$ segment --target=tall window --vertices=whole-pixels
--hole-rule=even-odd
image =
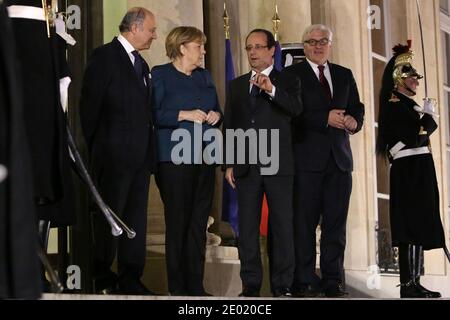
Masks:
[[[377,219],[376,223],[377,249],[377,262],[382,273],[394,273],[398,272],[398,257],[397,252],[392,248],[391,239],[389,212],[389,165],[387,161],[381,157],[377,157],[373,159],[376,161],[376,175],[377,179],[376,192]],[[391,56],[391,47],[389,19],[389,0],[370,0],[370,4],[378,7],[381,11],[381,28],[371,30],[371,48],[373,83],[373,88],[372,101],[374,108],[375,121],[373,125],[374,135],[374,140],[377,135],[378,131],[379,99],[379,93],[381,88],[383,72]]]
[[[449,1],[447,0],[440,0],[440,4],[441,12],[442,12],[447,15],[449,15],[450,13],[450,8]]]
[[[445,115],[447,124],[446,127],[446,141],[447,159],[450,159],[450,133],[449,129],[450,121],[450,113],[449,109],[450,95],[450,0],[440,0],[440,4],[441,12],[440,16],[441,20],[440,24],[441,28],[441,39],[443,54],[443,67],[444,79],[443,88],[444,98],[442,111]],[[450,185],[450,162],[448,162],[449,169],[448,167],[447,185]],[[447,205],[447,213],[450,217],[450,202]],[[450,200],[450,188],[448,188],[449,192],[448,196],[449,202]]]

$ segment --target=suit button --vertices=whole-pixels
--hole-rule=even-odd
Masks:
[[[255,124],[255,120],[253,118],[251,121],[252,124]]]

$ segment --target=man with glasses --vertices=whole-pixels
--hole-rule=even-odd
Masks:
[[[294,184],[294,229],[296,262],[293,291],[294,295],[302,297],[316,296],[320,290],[328,297],[338,297],[345,294],[342,286],[344,254],[346,242],[346,226],[352,182],[353,163],[349,137],[361,130],[363,123],[364,107],[361,102],[352,71],[341,66],[328,62],[331,51],[333,35],[330,29],[323,25],[311,25],[304,33],[303,38],[306,60],[285,70],[300,77],[302,84],[302,98],[304,110],[301,116],[296,118],[293,123],[294,138],[294,153],[296,174]],[[320,222],[321,229],[320,250],[320,266],[322,278],[320,282],[315,272],[316,262],[316,229]]]
[[[235,130],[241,129],[246,132],[254,129],[257,135],[262,130],[266,130],[269,137],[279,131],[279,140],[275,142],[278,146],[270,145],[261,146],[261,142],[251,145],[247,142],[244,150],[234,150],[234,155],[246,154],[245,164],[227,163],[226,178],[229,184],[237,190],[239,221],[239,254],[241,262],[241,275],[243,290],[241,296],[252,297],[259,297],[262,280],[262,267],[259,240],[259,231],[263,194],[266,193],[270,214],[270,226],[272,239],[271,258],[271,290],[275,297],[290,297],[290,288],[292,283],[294,267],[293,218],[293,210],[292,206],[294,165],[293,161],[291,131],[291,119],[302,112],[300,85],[299,77],[289,74],[280,74],[273,66],[273,58],[275,50],[275,42],[273,34],[266,30],[256,28],[247,37],[245,46],[252,71],[232,81],[227,91],[227,95],[224,122],[224,130],[230,129]],[[268,155],[279,157],[279,169],[274,173],[269,175],[266,171],[267,167],[258,160],[256,164],[251,163],[249,157],[256,144],[259,148],[266,147]],[[227,151],[231,141],[225,141]]]
[[[150,175],[154,160],[153,125],[150,105],[152,89],[148,66],[138,51],[148,50],[156,37],[155,15],[144,8],[132,8],[125,15],[120,25],[120,35],[107,44],[95,50],[88,64],[84,78],[81,101],[81,122],[90,157],[90,162],[98,188],[106,203],[119,215],[126,224],[136,231],[136,237],[130,240],[123,236],[117,240],[112,238],[111,229],[99,212],[93,215],[94,240],[94,290],[99,293],[116,293],[118,284],[118,293],[147,295],[152,293],[140,282],[146,259],[146,239],[147,209]],[[111,271],[111,265],[118,251],[118,265],[119,277]]]

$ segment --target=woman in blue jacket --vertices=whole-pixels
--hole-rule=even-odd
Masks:
[[[202,141],[203,132],[209,129],[217,128],[220,124],[222,117],[215,87],[209,72],[201,67],[205,53],[204,45],[207,40],[203,32],[193,27],[182,26],[172,30],[166,39],[166,52],[172,63],[154,67],[152,71],[152,79],[154,85],[152,103],[158,152],[158,161],[156,179],[164,205],[166,229],[166,259],[169,291],[171,295],[187,295],[202,296],[207,295],[203,287],[207,221],[211,210],[215,181],[215,166],[203,162],[203,152],[205,145]],[[179,133],[188,135],[191,141],[187,140],[190,151],[177,152],[180,142],[176,137]]]

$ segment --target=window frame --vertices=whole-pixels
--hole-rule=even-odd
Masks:
[[[389,201],[389,194],[379,192],[378,187],[378,173],[377,158],[375,155],[376,140],[378,125],[378,120],[376,117],[375,95],[379,93],[375,93],[375,84],[372,87],[371,99],[372,109],[371,109],[373,121],[372,127],[373,137],[373,144],[374,148],[373,152],[374,156],[373,158],[374,178],[374,199],[375,225],[374,242],[376,246],[376,261],[377,265],[380,269],[380,272],[382,276],[398,275],[398,270],[389,268],[385,269],[382,268],[380,258],[380,247],[379,238],[381,234],[379,228],[380,224],[379,201]],[[371,63],[370,67],[372,76],[372,83],[374,80],[373,78],[375,73],[374,66],[374,61],[376,60],[385,64],[386,65],[392,57],[391,46],[392,41],[391,30],[390,0],[383,0],[382,14],[383,16],[382,29],[384,32],[385,50],[384,55],[374,52],[372,41],[373,41],[372,32],[369,32],[370,41],[369,42],[370,48],[369,48]],[[389,171],[385,173],[389,176]]]
[[[441,13],[448,15],[450,15],[450,0],[440,0],[439,2],[439,6]],[[442,8],[441,4],[443,3],[441,2],[445,2],[446,4],[447,9]]]
[[[450,64],[450,49],[446,45],[446,41],[445,34],[447,34],[449,43],[450,45],[450,0],[446,0],[447,4],[448,11],[443,10],[440,6],[440,37],[442,48],[442,55],[444,66],[445,72],[450,72],[449,68]],[[447,75],[444,79],[442,86],[444,101],[447,107],[443,110],[445,114],[446,124],[446,145],[447,159],[450,159],[450,112],[449,108],[450,98],[450,83],[445,83],[450,79],[450,75]],[[446,178],[447,186],[450,187],[450,160],[447,164],[448,173]],[[446,205],[446,210],[447,216],[450,220],[450,195],[449,193],[448,202]]]

